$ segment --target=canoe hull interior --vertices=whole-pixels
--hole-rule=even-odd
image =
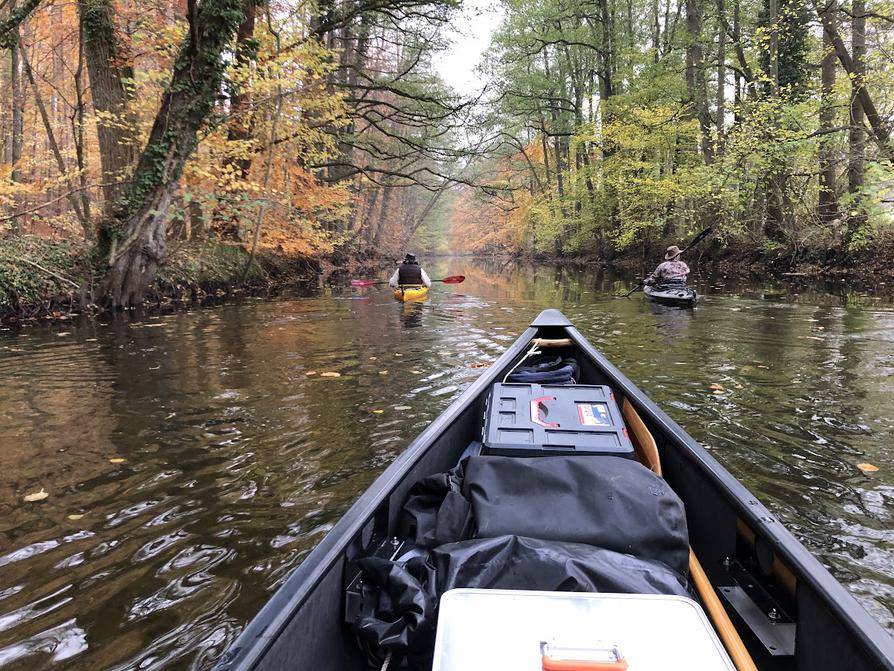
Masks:
[[[570,338],[574,344],[563,351],[579,357],[582,383],[611,385],[617,396],[633,405],[653,435],[658,446],[665,478],[685,503],[691,544],[713,585],[719,588],[730,583],[730,558],[735,566],[757,553],[764,558],[765,573],[756,577],[772,594],[780,594],[797,630],[793,654],[781,656],[761,642],[760,633],[742,620],[732,606],[727,607],[759,669],[787,670],[894,669],[894,640],[744,486],[627,379],[580,335],[560,313],[551,309],[542,314],[516,342],[438,418],[424,430],[360,498],[280,588],[221,659],[216,669],[312,669],[316,671],[358,671],[368,668],[344,618],[345,583],[355,559],[394,534],[409,488],[423,477],[452,468],[470,441],[479,438],[487,390],[526,352],[533,338]]]
[[[646,286],[643,291],[645,296],[651,301],[665,305],[680,307],[694,307],[698,301],[698,295],[696,291],[689,287],[658,287]]]

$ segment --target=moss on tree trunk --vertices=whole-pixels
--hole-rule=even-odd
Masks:
[[[114,307],[119,308],[140,303],[159,266],[165,261],[167,213],[171,198],[186,161],[196,148],[198,131],[206,121],[221,90],[226,61],[221,56],[244,17],[244,9],[255,0],[205,0],[198,5],[191,0],[188,4],[190,30],[181,49],[171,82],[163,98],[145,149],[139,159],[130,182],[120,199],[114,215],[107,217],[101,228],[99,251],[108,261],[108,270],[102,287],[103,297]]]

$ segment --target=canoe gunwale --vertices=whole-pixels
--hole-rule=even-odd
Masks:
[[[532,325],[515,342],[440,415],[410,443],[361,495],[306,558],[289,576],[246,627],[215,667],[215,671],[228,671],[232,669],[251,669],[260,661],[278,634],[283,630],[302,604],[376,512],[387,496],[397,488],[418,460],[434,445],[437,440],[482,393],[521,355],[528,349],[528,345],[539,331]]]

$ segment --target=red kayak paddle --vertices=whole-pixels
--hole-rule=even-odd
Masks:
[[[387,284],[388,281],[384,280],[371,280],[351,279],[350,285],[356,287],[367,287],[376,285]],[[459,275],[454,276],[449,276],[442,279],[435,279],[431,282],[441,282],[447,284],[457,284],[461,283],[465,280],[465,276]]]

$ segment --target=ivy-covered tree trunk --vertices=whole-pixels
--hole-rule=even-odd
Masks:
[[[106,216],[112,216],[114,208],[124,190],[123,179],[132,166],[136,158],[136,149],[134,143],[134,121],[128,114],[131,91],[130,87],[134,74],[129,53],[120,43],[114,25],[115,10],[111,0],[81,0],[78,4],[78,9],[93,106],[96,112],[97,137],[104,190]]]
[[[253,0],[205,0],[196,6],[195,0],[189,0],[189,30],[174,68],[172,80],[163,98],[147,143],[114,216],[105,220],[101,228],[100,251],[108,260],[109,267],[103,286],[105,298],[116,308],[137,304],[141,301],[159,266],[165,261],[167,212],[172,195],[185,163],[197,146],[197,132],[205,122],[221,90],[226,61],[222,56],[244,16],[244,7]]]

